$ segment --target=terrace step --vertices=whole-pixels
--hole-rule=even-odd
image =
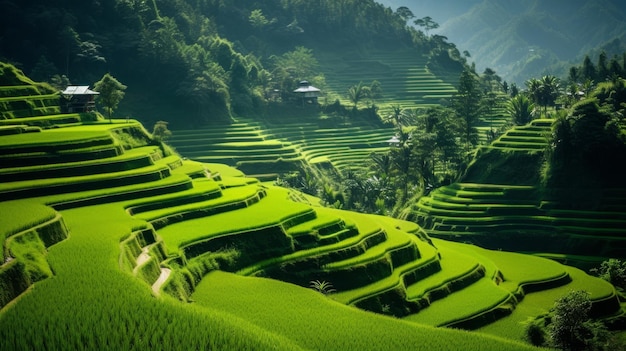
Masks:
[[[185,206],[215,199],[222,196],[222,189],[218,182],[206,180],[193,182],[193,188],[180,192],[176,192],[155,197],[149,197],[136,201],[129,202],[125,207],[126,211],[131,215],[135,216],[141,213],[171,208],[177,206]]]
[[[439,260],[439,256],[435,248],[417,239],[416,243],[422,256],[418,259],[394,268],[392,274],[384,278],[361,287],[344,292],[336,293],[335,297],[338,301],[364,309],[388,314],[391,313],[379,309],[385,305],[389,305],[394,306],[397,310],[390,314],[398,316],[406,315],[410,311],[414,312],[421,308],[417,304],[406,300],[405,284],[419,280],[438,272],[441,268]]]
[[[170,169],[165,166],[160,166],[154,165],[127,171],[122,171],[105,174],[100,174],[83,176],[42,179],[9,182],[0,184],[0,194],[5,199],[10,199],[34,197],[93,190],[147,182],[163,179],[170,176]]]
[[[145,220],[152,224],[157,230],[175,223],[192,219],[229,211],[245,207],[258,202],[265,196],[265,191],[257,186],[253,185],[232,188],[218,189],[210,183],[204,186],[209,187],[209,191],[196,196],[179,196],[182,194],[175,194],[164,199],[158,198],[141,205],[132,207],[135,217]]]
[[[98,189],[74,193],[69,193],[54,195],[49,197],[51,206],[58,210],[62,210],[80,207],[96,205],[106,203],[121,201],[128,201],[143,198],[185,191],[193,188],[192,180],[188,176],[180,174],[174,174],[169,177],[162,179],[143,183]]]
[[[145,147],[126,152],[121,155],[104,159],[97,159],[78,162],[54,163],[32,166],[8,168],[0,168],[0,182],[10,182],[23,180],[83,176],[94,174],[110,173],[150,166],[153,165],[152,156],[159,149],[156,147]]]

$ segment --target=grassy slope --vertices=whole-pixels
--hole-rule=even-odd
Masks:
[[[55,277],[36,284],[32,289],[0,312],[0,338],[9,350],[27,349],[43,347],[50,349],[191,349],[196,348],[241,349],[309,349],[313,348],[366,349],[414,349],[419,344],[425,350],[469,348],[478,345],[487,350],[519,350],[531,348],[509,341],[468,333],[417,326],[339,305],[309,290],[270,280],[237,277],[216,272],[205,280],[194,297],[202,307],[182,304],[167,297],[154,299],[147,285],[129,274],[121,271],[119,265],[119,240],[133,228],[141,228],[146,223],[131,218],[123,210],[121,202],[62,211],[71,232],[70,238],[50,248],[48,258],[55,271]],[[324,328],[333,329],[334,335],[323,332]],[[204,286],[211,293],[206,295]]]
[[[0,340],[11,349],[252,349],[345,349],[498,349],[530,349],[523,344],[478,334],[439,329],[380,316],[343,306],[307,289],[266,279],[246,278],[218,272],[211,273],[201,282],[193,296],[197,303],[188,305],[165,296],[154,298],[149,285],[128,271],[122,257],[127,251],[121,242],[133,232],[148,227],[142,216],[132,217],[124,209],[131,204],[144,202],[160,203],[169,194],[187,191],[195,185],[184,172],[196,173],[204,168],[200,164],[183,162],[183,166],[172,170],[172,174],[154,182],[34,198],[28,201],[39,204],[95,198],[96,202],[73,203],[80,208],[60,210],[70,230],[69,238],[49,248],[48,260],[55,276],[32,285],[31,289],[0,311]],[[276,223],[291,215],[306,212],[308,206],[288,201],[288,190],[266,187],[267,196],[242,208],[197,220],[183,220],[181,224],[167,226],[159,233],[171,238],[170,253],[177,251],[179,245],[217,233],[256,229]],[[434,303],[420,316],[433,325],[456,319],[495,305],[510,293],[492,281],[500,266],[486,253],[472,253],[468,247],[454,246],[457,250],[486,266],[487,275],[468,288]],[[404,242],[401,237],[419,231],[418,226],[380,217],[343,213],[350,223],[355,222],[362,232],[385,230],[389,231],[390,243],[380,243],[353,260],[356,268],[373,257],[380,257],[394,243]],[[229,168],[212,164],[206,167],[213,173],[220,172],[224,179],[218,182],[225,192],[259,186]],[[81,128],[104,134],[114,132],[110,123]],[[163,185],[186,180],[184,189],[168,190]],[[529,277],[520,273],[510,280],[512,289]],[[475,304],[461,310],[470,297],[487,304],[481,306]],[[159,160],[157,164],[179,163],[172,157]],[[498,293],[494,299],[484,299],[482,292]],[[136,191],[150,188],[159,190],[149,195]],[[392,272],[394,284],[400,284],[396,272]],[[425,253],[426,243],[420,241],[418,246]],[[581,286],[594,283],[584,278]],[[125,194],[120,197],[110,197],[112,193]],[[46,137],[57,132],[43,131]],[[464,255],[456,255],[453,260],[461,260]],[[198,229],[197,222],[207,225]]]
[[[543,151],[547,145],[546,135],[550,133],[553,119],[537,119],[527,125],[513,128],[489,145],[478,150],[463,179],[457,183],[437,189],[416,204],[413,218],[432,236],[454,240],[468,241],[490,248],[502,248],[513,251],[539,252],[569,255],[585,266],[596,264],[608,257],[623,257],[626,251],[626,218],[624,214],[624,189],[575,189],[581,194],[575,203],[559,197],[559,193],[569,193],[572,189],[546,188],[540,184],[544,157]],[[580,260],[573,255],[596,257]]]
[[[347,307],[310,290],[298,288],[292,285],[260,278],[244,277],[222,272],[213,272],[204,279],[193,296],[197,305],[228,311],[267,330],[273,331],[281,335],[291,335],[294,342],[306,349],[343,350],[353,349],[384,350],[394,349],[431,350],[472,349],[495,350],[532,349],[531,347],[497,338],[488,338],[480,334],[415,325],[395,319],[374,314]]]
[[[62,213],[71,229],[71,238],[50,248],[48,258],[55,271],[55,277],[39,283],[0,313],[0,338],[3,342],[3,350],[24,350],[45,348],[50,350],[109,349],[160,349],[164,350],[183,349],[289,349],[296,348],[286,338],[271,334],[229,314],[211,309],[198,309],[180,303],[169,298],[154,299],[148,286],[129,274],[121,271],[118,263],[119,249],[119,240],[134,227],[145,226],[143,222],[130,218],[119,204],[109,204],[66,211]]]

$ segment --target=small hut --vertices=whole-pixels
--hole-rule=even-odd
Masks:
[[[304,80],[299,83],[299,87],[293,92],[298,95],[304,105],[305,101],[306,103],[317,104],[317,100],[320,95],[321,97],[321,90],[313,86],[308,82],[308,81]]]
[[[61,96],[60,103],[62,113],[71,113],[92,112],[96,110],[95,100],[95,96],[100,93],[89,89],[89,86],[67,86],[65,90],[61,92]]]

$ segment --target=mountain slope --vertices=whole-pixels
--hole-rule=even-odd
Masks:
[[[52,115],[16,117],[5,121],[0,138],[0,176],[4,177],[0,194],[15,201],[0,201],[0,212],[15,214],[16,219],[3,218],[3,261],[0,271],[0,285],[14,287],[11,297],[1,290],[0,337],[9,349],[191,349],[390,349],[446,350],[451,349],[522,350],[531,349],[518,341],[431,327],[440,326],[474,329],[496,321],[512,312],[527,292],[572,286],[589,289],[597,316],[609,316],[621,310],[614,287],[598,278],[573,274],[565,266],[544,259],[509,253],[496,253],[462,244],[431,240],[415,223],[311,205],[297,191],[263,184],[227,166],[187,161],[153,138],[134,120],[108,120],[87,112],[70,121]],[[23,85],[1,87],[7,99],[25,100]],[[321,283],[332,283],[338,293],[323,297]],[[532,305],[535,310],[548,310],[551,300]],[[317,283],[318,293],[304,288]],[[345,305],[351,305],[380,314],[368,313]],[[408,318],[402,321],[382,315]]]
[[[535,0],[509,1],[482,0],[471,2],[442,1],[429,3],[427,8],[404,1],[379,1],[384,4],[403,5],[413,9],[417,18],[429,15],[441,25],[435,32],[444,35],[457,45],[461,51],[468,50],[472,56],[471,60],[475,61],[479,70],[489,67],[496,70],[504,79],[520,84],[529,78],[548,73],[566,76],[566,62],[581,61],[583,56],[598,49],[617,39],[622,43],[605,47],[609,56],[620,54],[626,44],[626,9],[622,2],[614,0],[539,1]],[[441,13],[442,17],[432,15]]]

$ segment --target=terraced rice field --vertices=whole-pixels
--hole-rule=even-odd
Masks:
[[[350,169],[354,170],[364,167],[372,152],[384,153],[390,148],[386,141],[394,134],[392,128],[374,128],[365,124],[336,128],[324,128],[315,123],[289,123],[273,124],[242,120],[238,123],[191,131],[176,131],[169,141],[181,155],[200,162],[214,162],[227,164],[238,168],[248,175],[261,179],[275,179],[279,174],[295,170],[304,163],[319,165],[323,167],[331,167],[340,172]]]
[[[443,100],[450,97],[457,92],[453,85],[457,83],[444,80],[436,76],[426,68],[427,58],[418,53],[407,50],[399,50],[395,51],[383,51],[376,53],[368,53],[368,57],[351,56],[327,58],[323,57],[320,58],[327,82],[331,90],[344,97],[341,102],[348,106],[352,104],[345,97],[348,88],[361,82],[368,84],[375,80],[380,81],[383,94],[381,101],[392,101],[394,105],[409,109],[437,105]],[[390,112],[390,105],[378,101],[382,116]]]
[[[523,350],[531,348],[517,340],[494,338],[456,330],[436,329],[431,326],[451,326],[468,329],[498,324],[503,316],[512,314],[519,306],[529,306],[520,316],[529,315],[546,301],[526,303],[524,290],[531,284],[536,292],[555,287],[595,288],[593,296],[598,317],[614,315],[622,311],[614,289],[599,280],[544,259],[483,250],[462,244],[433,240],[416,224],[395,219],[313,206],[288,189],[265,185],[228,165],[188,160],[159,146],[138,122],[121,120],[42,128],[35,121],[20,120],[25,123],[4,130],[0,140],[0,177],[4,177],[0,189],[0,237],[4,246],[0,276],[0,339],[7,349],[220,349],[397,349],[444,350],[448,349]],[[225,150],[254,143],[264,150],[289,149],[296,134],[277,136],[246,124],[222,134],[219,143]],[[463,199],[467,194],[482,194],[485,201],[514,192],[525,194],[526,188],[462,186],[453,198]],[[312,281],[331,283],[338,292],[325,296],[308,288]],[[314,148],[293,153],[294,159],[327,156],[313,153]],[[508,210],[477,206],[470,211],[488,213]],[[206,146],[199,136],[188,151]],[[384,315],[406,318],[402,322]],[[315,128],[310,133],[326,133]],[[360,308],[380,314],[364,313]]]
[[[262,123],[240,118],[236,124],[196,130],[177,130],[169,141],[184,157],[203,162],[217,162],[237,167],[250,176],[265,180],[274,179],[281,173],[297,169],[299,164],[306,163],[330,167],[340,172],[362,168],[372,152],[385,153],[389,146],[387,142],[394,134],[393,128],[378,128],[364,123],[352,122],[344,126],[333,128],[323,126],[317,122],[293,122],[287,121]],[[438,78],[426,68],[426,58],[408,50],[372,53],[366,57],[320,58],[332,96],[338,95],[343,105],[352,106],[345,96],[348,88],[360,82],[368,84],[375,80],[380,81],[384,96],[375,102],[379,107],[379,115],[385,117],[391,113],[391,106],[399,106],[405,110],[439,105],[443,99],[448,99],[457,92],[453,85],[457,83]],[[481,144],[489,144],[488,135],[491,130],[496,130],[508,122],[502,103],[495,105],[490,115],[481,120],[477,126]]]
[[[622,189],[607,189],[601,194],[593,195],[604,200],[590,200],[587,207],[571,208],[570,204],[540,193],[534,178],[526,185],[522,185],[526,175],[503,173],[507,168],[504,164],[501,169],[488,170],[493,177],[500,179],[500,183],[476,182],[457,183],[437,189],[428,196],[421,198],[415,206],[413,218],[433,237],[472,242],[482,246],[521,251],[563,253],[585,256],[591,252],[597,257],[626,257],[626,252],[626,200],[626,192]],[[493,157],[489,154],[503,152],[526,161],[523,172],[538,175],[541,158],[547,142],[546,135],[551,129],[552,120],[534,120],[527,126],[515,127],[478,152],[478,156],[475,160],[475,167],[491,167],[486,161],[480,161],[480,157]],[[516,237],[525,237],[523,241],[515,240]],[[472,165],[467,176],[472,177]],[[479,173],[486,173],[484,168]]]

